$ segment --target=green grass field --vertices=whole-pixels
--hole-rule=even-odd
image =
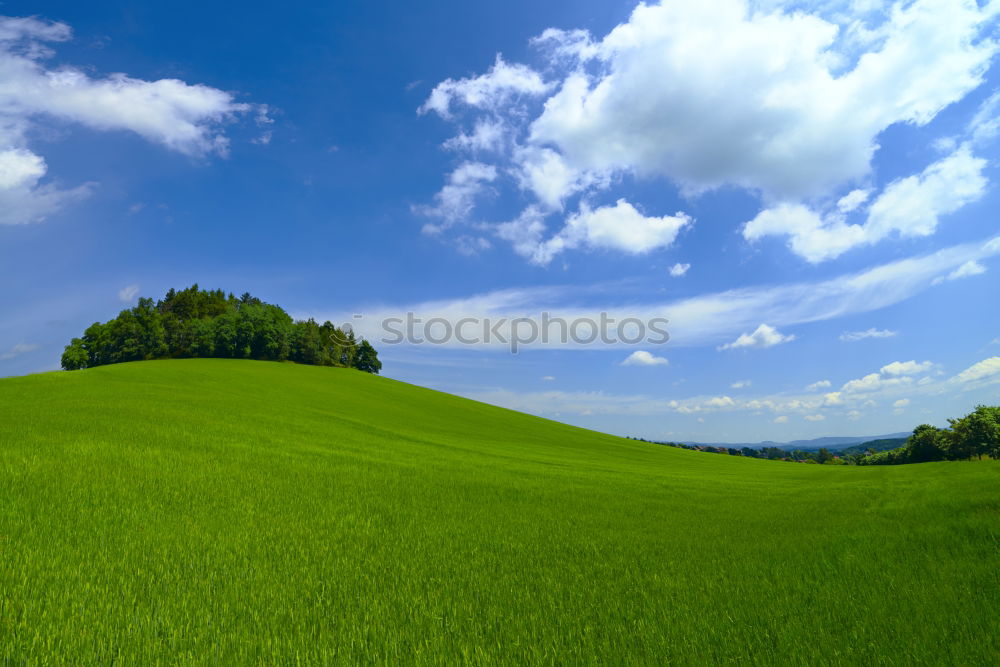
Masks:
[[[205,359],[134,363],[0,380],[0,661],[10,664],[339,663],[521,663],[996,664],[1000,651],[1000,462],[865,467],[815,466],[705,454],[615,438],[349,370],[264,362]]]

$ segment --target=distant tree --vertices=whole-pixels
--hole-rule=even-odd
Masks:
[[[88,367],[89,360],[87,351],[81,338],[73,338],[70,344],[66,346],[61,359],[61,364],[64,369],[69,370],[76,370],[83,369]]]
[[[353,359],[353,367],[368,373],[377,374],[380,372],[382,365],[378,358],[375,350],[366,339],[362,339],[356,350]]]
[[[833,456],[827,448],[820,448],[816,456],[816,461],[820,464],[824,464],[831,460]]]
[[[944,437],[942,430],[930,425],[923,424],[916,427],[905,445],[905,454],[909,462],[917,463],[943,460],[945,458]]]
[[[1000,454],[1000,407],[993,407],[981,405],[976,407],[975,411],[959,419],[949,421],[952,428],[951,447],[955,458],[970,458],[976,456],[981,459],[984,454],[996,457]]]
[[[80,338],[74,338],[64,350],[62,364],[68,371],[119,362],[172,357],[212,357],[243,358],[279,361],[289,359],[300,363],[352,367],[378,374],[381,366],[374,349],[366,340],[359,344],[351,331],[344,332],[326,321],[321,328],[312,320],[296,323],[281,307],[266,303],[246,292],[237,298],[220,290],[201,290],[197,284],[182,290],[170,289],[160,301],[141,297],[134,308],[121,311],[117,317],[105,323],[94,322]]]

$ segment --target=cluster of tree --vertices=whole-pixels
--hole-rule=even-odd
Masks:
[[[858,445],[842,448],[837,450],[841,456],[845,456],[863,454],[867,454],[894,449],[904,446],[908,439],[906,436],[901,438],[896,438],[878,439],[865,442]]]
[[[980,459],[985,455],[995,459],[1000,458],[1000,406],[990,406],[980,405],[972,412],[960,418],[948,420],[950,428],[944,429],[925,424],[918,426],[902,447],[880,452],[870,452],[857,457],[855,462],[859,465],[886,465],[947,460]]]
[[[816,452],[799,450],[787,451],[777,447],[749,448],[731,448],[647,440],[640,438],[633,439],[656,444],[706,452],[775,460],[834,465],[885,465],[980,458],[985,455],[1000,460],[1000,406],[981,406],[964,417],[948,420],[950,428],[944,429],[925,424],[918,426],[908,438],[880,440],[834,452],[822,447]],[[865,447],[864,451],[859,451],[859,447]]]
[[[313,320],[295,321],[281,308],[245,293],[239,299],[220,290],[200,290],[197,284],[179,291],[170,289],[164,298],[156,302],[149,298],[140,298],[134,308],[123,310],[116,318],[104,323],[96,322],[85,330],[82,337],[73,339],[62,354],[62,368],[72,370],[122,362],[167,358],[210,357],[287,361],[315,365],[348,367],[376,374],[382,369],[376,351],[366,339],[358,341],[351,330],[342,330],[327,321],[320,325]]]
[[[758,448],[744,447],[740,448],[705,445],[694,445],[683,443],[664,441],[652,441],[639,438],[634,439],[655,444],[697,451],[772,460],[796,461],[796,462],[820,464],[841,464],[846,463],[839,455],[831,452],[826,448],[822,448],[815,452],[798,449],[790,451],[771,446]]]

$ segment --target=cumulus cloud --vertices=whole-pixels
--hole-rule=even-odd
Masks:
[[[417,211],[429,217],[439,218],[443,221],[439,224],[428,223],[422,230],[426,233],[437,233],[468,216],[473,210],[476,198],[497,178],[496,167],[479,162],[467,161],[458,166],[448,177],[447,183],[435,196],[435,205],[415,207]]]
[[[1000,356],[994,356],[976,363],[958,374],[952,378],[953,383],[966,384],[988,379],[1000,379]]]
[[[865,223],[847,224],[843,207],[838,211],[818,212],[801,203],[782,203],[763,210],[743,226],[743,237],[750,242],[769,236],[787,236],[790,250],[812,264],[838,257],[848,250],[857,246],[876,243],[895,233],[902,237],[928,236],[935,232],[940,216],[951,213],[982,196],[986,189],[987,181],[982,172],[987,163],[984,159],[973,156],[969,144],[963,144],[950,155],[930,165],[919,174],[892,181],[869,207]]]
[[[621,364],[625,366],[665,366],[670,363],[666,358],[654,355],[645,350],[637,350],[627,357]]]
[[[918,362],[912,360],[904,362],[895,361],[880,368],[880,374],[890,376],[915,375],[925,373],[933,369],[934,364],[930,361]]]
[[[836,406],[841,405],[845,402],[842,397],[842,392],[829,392],[824,395],[822,404],[825,406]]]
[[[905,237],[927,236],[935,231],[940,216],[952,212],[981,197],[988,182],[982,174],[987,160],[973,156],[969,144],[963,144],[954,153],[930,165],[920,174],[907,177],[890,183],[871,205],[865,227],[869,238],[879,240],[894,231]]]
[[[579,211],[568,218],[562,231],[545,240],[544,212],[537,207],[528,207],[517,220],[498,226],[498,236],[512,242],[515,251],[538,264],[547,264],[557,254],[572,248],[606,249],[631,254],[643,254],[672,245],[680,230],[692,223],[691,218],[681,212],[671,216],[646,216],[624,199],[619,199],[614,206],[605,206],[592,209],[583,202]]]
[[[852,421],[864,417],[864,411],[879,407],[873,397],[887,400],[897,412],[912,405],[912,396],[938,396],[947,386],[964,391],[1000,382],[1000,355],[976,363],[944,383],[912,383],[910,377],[891,378],[879,388],[881,392],[868,392],[857,394],[833,392],[824,396],[775,394],[751,398],[734,398],[726,395],[665,399],[647,395],[620,395],[601,392],[543,392],[517,393],[504,390],[470,393],[471,398],[533,413],[562,414],[572,413],[638,415],[658,415],[670,413],[685,415],[702,415],[718,412],[749,412],[755,414],[770,412],[777,424],[788,423],[790,414],[800,416],[805,420],[815,422],[841,415]],[[828,400],[836,395],[837,401]],[[907,396],[900,396],[904,389]]]
[[[935,365],[930,361],[918,362],[911,360],[906,362],[895,361],[885,365],[877,372],[868,374],[860,378],[848,381],[841,387],[841,392],[845,394],[853,394],[873,392],[896,388],[913,384],[914,376],[929,373]]]
[[[66,205],[87,195],[90,185],[61,190],[55,184],[41,182],[47,172],[45,160],[28,147],[29,131],[38,124],[53,120],[105,131],[129,131],[171,150],[193,156],[225,155],[229,145],[222,128],[237,116],[257,108],[252,105],[236,102],[230,93],[199,84],[192,85],[175,79],[148,81],[118,74],[96,79],[80,68],[65,65],[50,69],[45,62],[54,55],[49,45],[70,40],[72,32],[68,25],[31,18],[0,17],[0,70],[4,84],[0,88],[0,224],[15,224],[41,221]]]
[[[469,107],[494,110],[507,103],[512,97],[520,95],[540,95],[548,91],[551,86],[545,83],[540,75],[529,67],[519,64],[507,64],[499,53],[493,66],[486,74],[457,80],[449,78],[437,85],[423,105],[419,108],[420,113],[434,112],[443,117],[450,117],[452,104],[459,104]]]
[[[807,391],[814,391],[825,388],[829,388],[831,386],[831,382],[828,380],[821,380],[811,384],[806,387]]]
[[[888,338],[898,336],[898,332],[890,330],[881,330],[873,327],[863,331],[845,332],[840,335],[839,340],[847,342],[854,342],[870,338]]]
[[[734,382],[731,384],[731,388],[738,389],[746,388],[751,386],[752,382],[749,380],[743,380],[741,381]]]
[[[869,178],[879,134],[895,124],[924,125],[982,83],[998,46],[989,35],[999,10],[996,3],[981,5],[973,0],[923,0],[874,8],[867,3],[786,7],[784,3],[717,0],[711,3],[671,2],[638,5],[628,19],[601,37],[580,29],[548,29],[532,41],[543,61],[537,69],[498,58],[485,74],[440,82],[418,111],[433,111],[459,126],[448,148],[493,152],[494,164],[526,195],[545,236],[546,217],[560,213],[568,198],[612,187],[623,178],[665,178],[689,195],[724,186],[739,186],[759,195],[769,204],[744,230],[748,239],[785,234],[793,250],[811,262],[825,261],[861,244],[874,243],[890,235],[911,236],[932,234],[938,218],[979,197],[984,189],[983,161],[972,154],[971,145],[954,143],[954,153],[917,174],[888,185],[868,207],[867,221],[851,224],[846,219],[867,206],[874,190],[855,186]],[[991,132],[996,104],[985,104],[967,138],[974,143]],[[828,202],[816,210],[803,202]]]
[[[766,324],[760,324],[755,331],[749,334],[743,333],[735,340],[719,347],[720,350],[746,348],[768,348],[783,343],[789,342],[795,339],[795,335],[786,335],[781,333],[773,327]]]
[[[691,265],[688,263],[675,263],[669,270],[669,275],[672,277],[681,277],[685,275],[689,270]]]
[[[895,8],[879,27],[880,37],[863,54],[853,52],[859,45],[839,42],[837,24],[804,12],[753,11],[742,0],[722,0],[708,4],[674,2],[638,6],[628,20],[598,41],[551,31],[547,34],[582,63],[600,64],[599,74],[589,76],[584,69],[572,70],[532,125],[532,140],[557,145],[572,163],[591,169],[618,169],[665,175],[695,191],[730,183],[783,196],[820,194],[827,187],[866,175],[878,133],[895,122],[927,123],[943,108],[979,85],[997,47],[991,40],[979,38],[993,11],[970,1],[923,0]]]

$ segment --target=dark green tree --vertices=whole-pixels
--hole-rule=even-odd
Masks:
[[[944,435],[942,430],[930,425],[922,424],[915,428],[905,446],[905,458],[910,462],[918,463],[943,460],[945,458]]]
[[[366,339],[362,339],[356,350],[353,360],[353,367],[368,373],[377,374],[380,372],[382,365],[378,359],[376,350],[370,344]]]

